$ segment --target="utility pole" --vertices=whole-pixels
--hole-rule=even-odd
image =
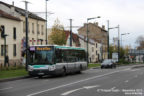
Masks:
[[[88,43],[89,43],[88,36],[89,31],[88,28],[88,20],[90,19],[87,19],[87,56],[86,54],[87,58],[87,67],[89,63],[89,59],[88,56],[89,58],[88,54],[89,56],[88,51],[89,53],[88,46],[89,48]]]
[[[68,19],[70,20],[70,40],[69,44],[71,45],[68,46],[72,46],[72,19]]]
[[[5,34],[4,35],[4,67],[6,67],[6,52],[7,54],[6,47],[6,37],[9,35]]]
[[[48,43],[48,41],[47,34],[48,36],[47,31],[47,1],[49,0],[46,0],[46,46]]]
[[[118,27],[118,62],[120,59],[120,26],[118,25],[117,29]]]
[[[91,18],[87,18],[87,24],[86,28],[87,40],[87,56],[86,54],[87,58],[87,67],[89,63],[89,57],[88,59],[89,55],[89,51],[88,48],[89,50],[88,42],[89,44],[89,39],[88,35],[89,31],[88,26],[88,21],[93,19],[102,18],[99,16]]]
[[[25,4],[25,20],[26,24],[25,22],[26,26],[25,24],[26,28],[26,71],[28,68],[28,6],[27,6],[29,2],[27,1],[23,1]]]
[[[107,21],[108,25],[107,38],[107,52],[108,60],[110,58],[109,45],[109,20]]]

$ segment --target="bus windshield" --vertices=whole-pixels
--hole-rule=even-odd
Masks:
[[[47,64],[53,64],[53,59],[54,55],[53,57],[54,53],[53,50],[48,50],[50,51],[41,50],[43,51],[38,51],[30,52],[30,59],[29,57],[30,61],[30,64],[35,65],[36,64],[40,65]]]

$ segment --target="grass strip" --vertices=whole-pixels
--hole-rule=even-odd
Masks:
[[[28,72],[24,69],[17,69],[15,70],[4,70],[0,71],[0,79],[6,79],[18,77],[25,76],[29,75],[28,74]]]
[[[101,65],[99,64],[88,64],[88,68],[99,67]]]

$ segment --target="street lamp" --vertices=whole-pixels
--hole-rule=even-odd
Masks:
[[[122,46],[122,37],[123,35],[127,35],[131,33],[124,33],[122,34],[121,35],[121,48]]]
[[[100,18],[102,17],[98,16],[97,17],[89,18],[87,18],[87,66],[89,62],[88,57],[88,40],[89,42],[88,37],[88,21],[93,19]]]
[[[107,47],[108,56],[108,60],[110,58],[110,54],[109,45],[109,30],[112,29],[119,28],[117,27],[113,27],[109,28],[109,20],[106,22],[108,22],[108,26],[107,39],[107,43],[108,49]]]

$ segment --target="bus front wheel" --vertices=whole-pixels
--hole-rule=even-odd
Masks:
[[[62,76],[65,76],[66,74],[66,70],[65,66],[62,70]]]

